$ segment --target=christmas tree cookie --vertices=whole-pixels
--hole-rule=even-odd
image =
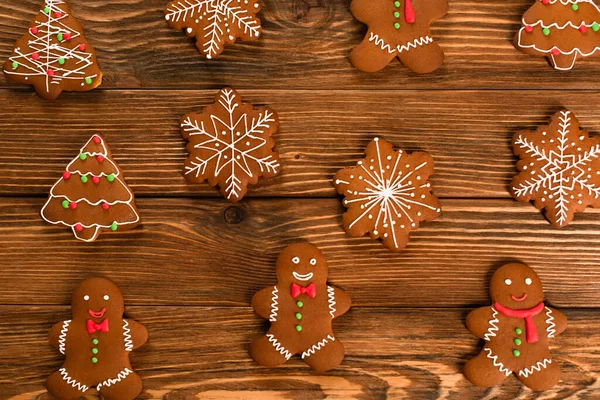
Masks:
[[[523,26],[514,39],[515,46],[521,51],[527,54],[546,57],[554,68],[558,70],[569,70],[573,68],[577,59],[587,57],[600,55],[600,10],[593,0],[536,0],[535,4],[529,8],[523,16],[522,22]]]
[[[135,321],[123,318],[124,302],[120,289],[110,280],[103,278],[90,278],[79,285],[75,290],[72,297],[72,318],[55,324],[49,332],[49,343],[65,356],[65,361],[62,367],[47,379],[46,386],[49,392],[56,398],[62,400],[78,399],[92,388],[96,389],[105,400],[132,400],[138,396],[142,389],[141,377],[134,372],[129,360],[129,353],[145,344],[148,338],[146,327]]]
[[[165,10],[165,19],[171,27],[178,29],[185,29],[186,34],[190,37],[195,37],[198,50],[209,59],[215,58],[222,53],[225,44],[233,44],[239,38],[244,41],[250,41],[257,40],[260,36],[262,31],[261,20],[255,16],[261,10],[259,0],[175,0],[169,2]]]
[[[396,57],[406,66],[415,72],[423,74],[433,72],[443,64],[444,54],[442,50],[434,41],[431,35],[430,26],[432,22],[445,16],[448,11],[448,0],[353,0],[351,4],[351,10],[356,19],[368,25],[368,32],[362,43],[353,50],[350,56],[350,60],[355,67],[365,72],[375,72],[381,70]]]
[[[590,137],[588,132],[580,130],[578,120],[569,110],[562,110],[553,115],[549,125],[540,126],[536,131],[525,130],[517,132],[513,139],[513,151],[520,159],[516,166],[520,173],[513,178],[510,188],[511,193],[515,199],[524,202],[532,201],[537,209],[545,209],[546,218],[555,226],[560,228],[566,226],[573,218],[575,213],[584,211],[587,206],[600,207],[600,137],[596,136]]]
[[[31,22],[28,32],[17,41],[12,54],[5,64],[3,70],[8,80],[18,83],[33,85],[38,95],[46,100],[55,100],[62,91],[87,91],[98,87],[102,81],[102,74],[98,67],[94,50],[84,36],[82,27],[71,14],[68,5],[62,0],[45,0],[39,13]]]
[[[47,222],[53,224],[61,224],[71,228],[76,238],[86,242],[93,242],[102,231],[123,231],[135,228],[140,220],[133,193],[124,181],[120,168],[111,158],[111,153],[104,141],[99,135],[94,135],[81,150],[79,155],[69,163],[62,176],[51,189],[48,200],[41,211],[42,218]]]
[[[317,371],[322,372],[335,368],[341,363],[345,355],[344,345],[333,335],[332,320],[344,314],[350,309],[351,299],[343,290],[327,285],[328,269],[327,261],[321,251],[313,245],[306,243],[298,243],[285,248],[277,259],[276,266],[277,284],[263,289],[253,296],[252,305],[257,314],[270,321],[271,325],[266,335],[252,342],[249,349],[250,356],[260,365],[268,367],[275,367],[283,364],[296,354],[300,354],[303,361]]]
[[[560,380],[560,369],[556,361],[552,359],[549,349],[549,340],[564,331],[567,326],[567,320],[564,314],[544,304],[544,293],[540,279],[530,267],[522,264],[507,264],[497,270],[491,278],[490,291],[493,305],[476,309],[468,315],[466,325],[470,332],[485,341],[482,352],[464,366],[464,376],[476,386],[488,387],[499,385],[513,372],[520,381],[531,389],[540,391],[552,388]]]

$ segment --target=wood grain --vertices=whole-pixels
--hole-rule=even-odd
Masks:
[[[516,170],[516,160],[511,149],[511,139],[515,132],[547,123],[551,115],[566,106],[578,116],[584,129],[600,134],[600,103],[589,101],[600,96],[600,92],[527,91],[519,92],[489,91],[295,91],[249,91],[240,92],[245,100],[260,105],[266,104],[278,112],[281,122],[279,133],[275,135],[282,162],[282,175],[264,180],[249,190],[248,197],[277,196],[309,197],[336,196],[331,180],[338,168],[353,165],[362,157],[366,144],[376,136],[382,136],[407,151],[427,151],[435,158],[436,171],[432,181],[435,193],[442,197],[475,198],[509,198],[508,185]],[[212,102],[217,90],[193,91],[98,91],[64,96],[60,102],[48,103],[27,92],[0,90],[0,97],[6,100],[0,111],[0,195],[47,195],[49,189],[93,133],[102,133],[106,138],[129,183],[137,196],[219,196],[218,192],[204,184],[188,184],[183,177],[183,162],[188,154],[177,123],[185,113],[199,110]]]
[[[483,0],[451,0],[449,15],[433,24],[433,36],[446,52],[446,61],[443,67],[431,75],[421,76],[411,72],[396,61],[379,73],[369,74],[354,69],[348,59],[351,50],[362,41],[367,27],[354,19],[350,12],[350,0],[265,0],[260,17],[263,22],[263,34],[260,41],[230,45],[218,59],[209,61],[200,56],[192,41],[183,33],[168,27],[163,14],[167,0],[132,0],[124,1],[91,0],[70,2],[73,13],[84,26],[86,36],[97,51],[99,63],[105,77],[102,88],[219,88],[225,85],[233,85],[240,89],[250,88],[281,89],[397,88],[414,89],[439,88],[579,89],[600,88],[600,59],[578,60],[573,72],[557,72],[542,58],[522,54],[513,47],[512,39],[520,27],[521,16],[533,2],[529,0],[507,0],[499,4]],[[17,3],[6,1],[0,2],[0,59],[4,60],[10,55],[14,42],[25,33],[28,21],[39,11],[39,0],[21,0]],[[9,86],[4,77],[0,77],[0,86]]]
[[[600,301],[597,290],[600,284],[597,261],[600,256],[600,210],[589,210],[577,216],[572,224],[561,230],[552,227],[534,207],[509,200],[447,200],[442,202],[443,213],[440,219],[425,224],[414,234],[408,248],[399,254],[392,253],[368,237],[350,239],[341,228],[340,221],[343,210],[340,201],[333,199],[304,200],[286,199],[249,200],[235,207],[221,200],[179,199],[142,199],[138,202],[143,224],[134,230],[117,234],[104,234],[92,245],[75,240],[70,229],[45,224],[38,215],[44,199],[0,199],[0,248],[5,249],[0,260],[0,280],[5,288],[0,293],[0,304],[68,304],[73,287],[85,277],[100,274],[116,279],[131,305],[175,305],[248,306],[255,291],[275,283],[274,263],[280,251],[287,245],[303,240],[310,241],[323,250],[330,264],[330,282],[346,290],[358,306],[446,307],[479,304],[489,301],[487,286],[492,272],[505,262],[517,260],[530,264],[541,274],[549,301],[560,307],[599,307]]]
[[[521,386],[514,377],[509,377],[502,386],[491,389],[473,387],[461,374],[464,363],[479,352],[481,343],[463,327],[467,309],[372,309],[355,308],[334,323],[335,336],[345,345],[347,355],[342,365],[331,373],[315,374],[296,357],[280,368],[268,369],[257,366],[247,355],[247,345],[266,331],[266,325],[247,308],[159,307],[128,307],[130,317],[144,323],[151,335],[148,344],[132,353],[132,364],[143,379],[145,390],[140,398],[187,399],[198,398],[218,399],[251,398],[286,399],[396,399],[400,398],[423,399],[439,398],[450,399],[480,398],[495,399],[536,399],[534,392]],[[61,365],[61,356],[47,344],[47,331],[53,323],[71,317],[68,307],[38,307],[2,306],[0,329],[0,392],[8,397],[18,395],[18,400],[45,399],[44,379]],[[600,338],[599,314],[597,310],[565,310],[570,324],[566,332],[551,341],[554,359],[562,368],[562,381],[553,389],[544,393],[544,398],[595,398],[600,389],[598,383],[600,368],[597,362]],[[88,398],[96,398],[91,390]]]

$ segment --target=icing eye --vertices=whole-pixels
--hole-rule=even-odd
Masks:
[[[88,296],[90,295],[84,295],[84,300],[87,301],[88,301],[90,297]]]
[[[294,257],[292,260],[293,263],[295,264],[299,264],[300,260],[299,257]]]
[[[506,279],[505,282],[506,285],[511,285],[512,283],[513,282],[509,279]]]
[[[530,278],[526,278],[525,281],[526,285],[531,285],[532,283],[532,279]]]
[[[315,258],[313,258],[310,260],[310,264],[312,265],[316,265],[317,261]]]
[[[109,296],[108,295],[104,295],[103,299],[104,297],[104,300],[108,301],[106,300],[109,300]]]

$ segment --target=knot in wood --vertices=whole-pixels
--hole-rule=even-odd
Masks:
[[[240,207],[236,206],[230,206],[224,210],[224,218],[227,224],[238,224],[242,222],[245,216],[244,212]]]

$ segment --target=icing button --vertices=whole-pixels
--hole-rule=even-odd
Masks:
[[[99,343],[99,340],[97,339],[93,339],[92,342],[95,346],[96,345]]]
[[[302,318],[302,314],[300,313],[296,313],[295,316],[297,320],[301,320]]]
[[[303,303],[302,301],[299,301],[296,303],[298,307],[302,308],[304,304]]]
[[[520,351],[516,349],[514,351],[513,349],[513,354],[515,357],[519,357],[520,355]]]
[[[92,357],[91,360],[93,364],[94,362],[94,364],[98,362],[98,359],[96,357]]]
[[[520,328],[516,328],[515,331],[517,335],[521,335],[522,334],[522,330]]]
[[[98,349],[96,348],[92,348],[92,353],[94,354],[98,354]]]
[[[303,331],[302,330],[302,326],[300,325],[296,325],[296,330],[299,332]]]
[[[515,338],[514,341],[515,345],[520,346],[522,343],[521,339],[517,338]]]

